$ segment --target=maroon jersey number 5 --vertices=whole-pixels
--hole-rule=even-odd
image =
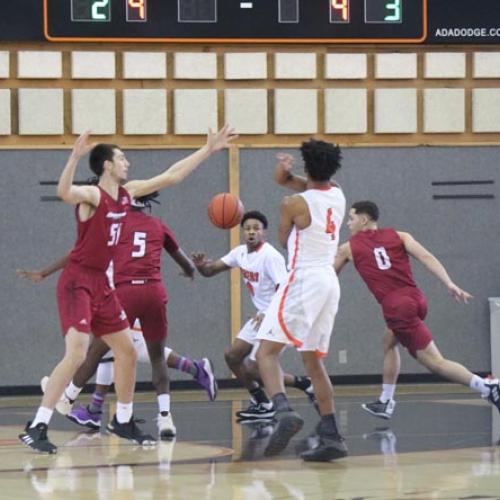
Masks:
[[[147,233],[145,232],[135,231],[133,238],[133,249],[131,255],[132,257],[137,258],[144,257],[146,250],[146,245]]]

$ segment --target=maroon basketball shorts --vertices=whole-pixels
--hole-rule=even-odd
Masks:
[[[161,281],[135,280],[130,282],[124,282],[116,285],[116,288],[119,300],[124,309],[130,324],[134,323],[137,318],[140,322],[144,337],[146,341],[161,341],[166,339],[168,330],[167,315],[166,307],[167,303],[167,296],[165,288]]]
[[[81,332],[86,333],[92,332],[97,337],[127,329],[129,325],[124,311],[115,292],[109,285],[108,279],[104,271],[97,270],[69,263],[62,272],[58,281],[57,290],[57,298],[60,320],[63,336],[67,334],[68,330],[72,327]]]
[[[423,321],[427,313],[427,302],[425,296],[418,288],[412,287],[406,287],[394,291],[385,297],[382,303],[383,314],[387,325],[393,332],[398,340],[409,352],[414,357],[416,357],[416,352],[426,348],[433,339],[432,335]]]

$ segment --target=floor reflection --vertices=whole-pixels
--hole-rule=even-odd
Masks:
[[[293,406],[306,420],[304,427],[291,441],[283,453],[271,458],[265,456],[265,451],[276,425],[273,421],[236,423],[234,409],[242,407],[241,399],[221,400],[214,403],[202,401],[173,401],[174,417],[178,432],[177,440],[160,442],[155,448],[144,449],[100,432],[82,432],[71,422],[59,416],[55,417],[48,435],[60,448],[57,456],[36,455],[16,441],[27,415],[32,413],[38,400],[20,399],[17,406],[11,403],[0,406],[0,498],[178,498],[219,498],[266,499],[270,498],[381,499],[479,498],[500,499],[500,450],[498,446],[500,419],[498,413],[485,402],[461,392],[446,392],[401,394],[394,417],[389,421],[376,419],[361,410],[360,404],[370,399],[347,394],[337,397],[337,418],[340,430],[347,440],[349,457],[330,463],[304,463],[298,457],[304,451],[314,448],[318,443],[316,428],[319,418],[314,408],[305,399],[293,399]],[[145,431],[155,431],[156,402],[142,394],[136,406],[137,417],[146,418]]]

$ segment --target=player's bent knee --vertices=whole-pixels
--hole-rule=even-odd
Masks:
[[[230,349],[225,351],[224,355],[226,363],[229,367],[236,366],[240,364],[242,360],[239,355],[235,353]]]

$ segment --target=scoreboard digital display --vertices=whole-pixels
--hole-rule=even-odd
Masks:
[[[427,36],[427,0],[44,0],[44,36],[51,41],[163,42],[258,43],[421,43]]]
[[[177,0],[4,0],[0,17],[0,41],[102,42],[195,43],[250,43],[383,44],[455,44],[500,45],[500,0]]]

